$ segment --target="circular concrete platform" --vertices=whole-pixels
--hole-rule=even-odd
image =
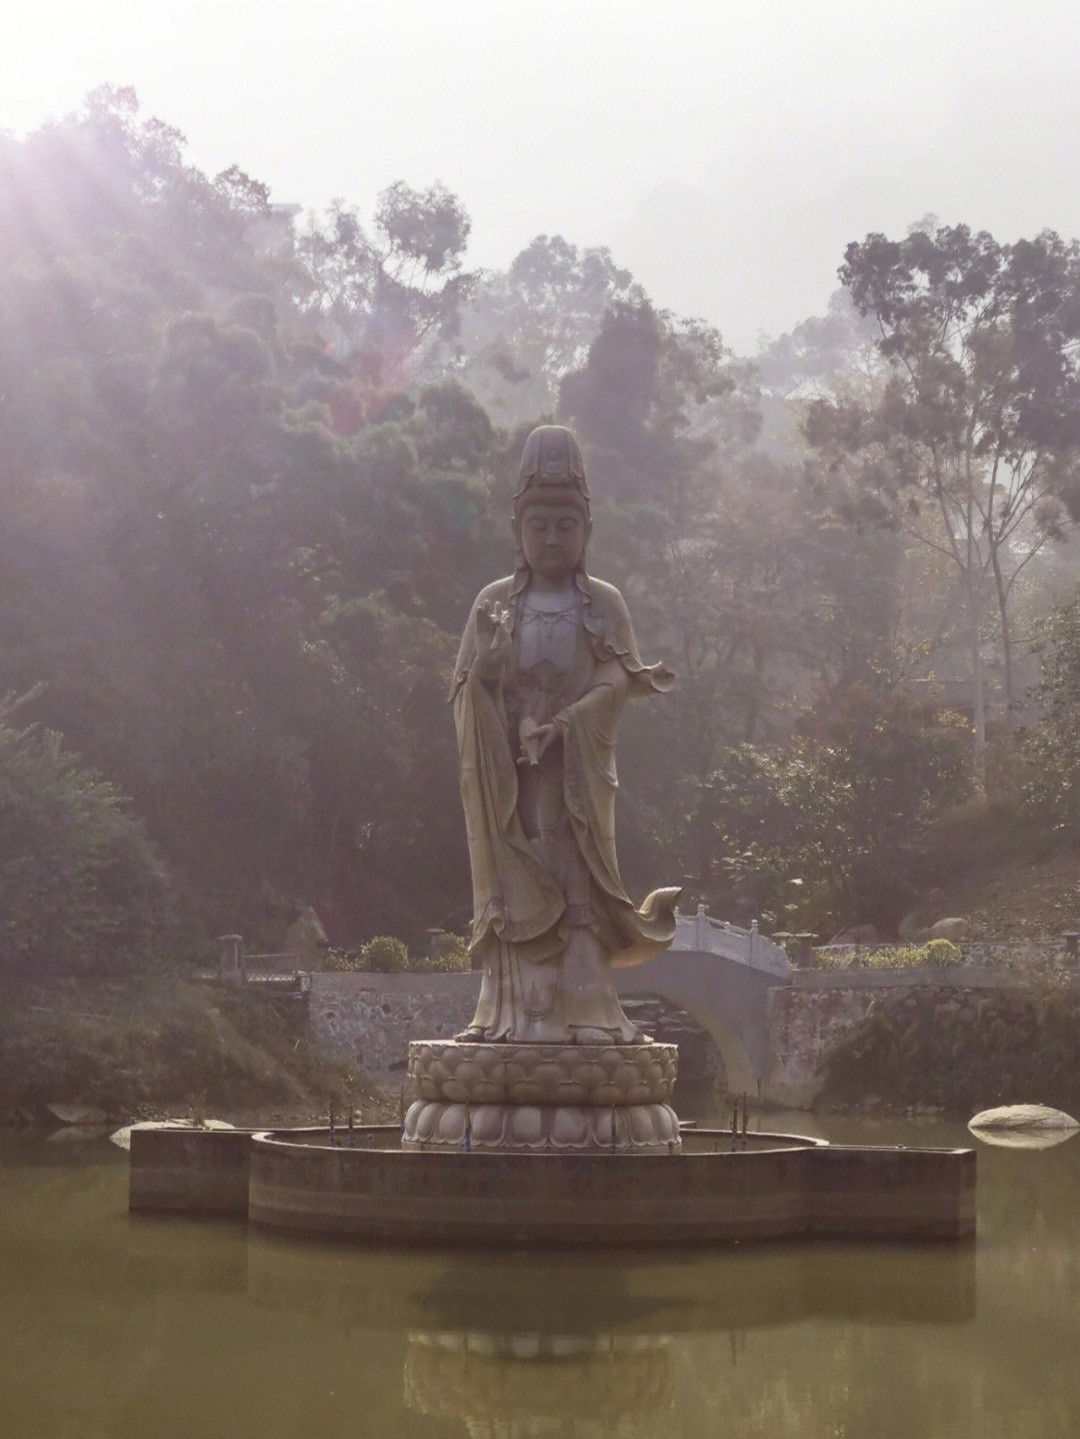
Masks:
[[[974,1234],[975,1158],[973,1151],[833,1148],[823,1141],[781,1134],[748,1134],[734,1150],[729,1132],[683,1130],[682,1149],[671,1154],[452,1152],[401,1146],[401,1130],[384,1126],[338,1131],[332,1144],[327,1130],[260,1132],[250,1138],[248,1187],[248,1220],[278,1230],[417,1244],[588,1246],[668,1246],[812,1237],[958,1239]]]

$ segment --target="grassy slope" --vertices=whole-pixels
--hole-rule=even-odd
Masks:
[[[5,994],[0,1032],[0,1118],[43,1118],[45,1104],[56,1102],[93,1104],[116,1120],[163,1116],[211,1116],[238,1122],[277,1122],[325,1117],[332,1098],[339,1115],[350,1107],[375,1120],[389,1104],[356,1069],[321,1052],[259,997],[160,979],[154,984],[39,983]]]
[[[969,917],[972,936],[993,939],[1051,938],[1066,930],[1080,929],[1080,851],[1063,844],[1041,855],[1032,853],[1031,847],[1021,846],[1001,855],[993,868],[988,864],[981,874],[973,874],[946,893],[940,912]]]

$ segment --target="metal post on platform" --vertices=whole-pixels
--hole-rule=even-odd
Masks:
[[[219,937],[219,977],[226,982],[240,986],[244,979],[243,938],[238,934],[227,934]]]
[[[695,919],[695,950],[702,951],[707,950],[708,928],[707,910],[704,903],[698,903]]]

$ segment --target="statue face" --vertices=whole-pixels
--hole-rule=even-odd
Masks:
[[[523,513],[521,523],[521,538],[524,555],[531,570],[545,580],[555,581],[569,577],[579,565],[588,536],[588,522],[580,510],[573,506],[541,503],[529,506]]]

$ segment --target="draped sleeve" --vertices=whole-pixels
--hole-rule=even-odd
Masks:
[[[626,701],[634,696],[671,689],[675,677],[664,664],[646,665],[641,659],[626,606],[618,589],[590,578],[585,624],[599,662],[589,691],[555,718],[563,739],[565,798],[576,840],[596,883],[607,899],[609,912],[624,943],[610,958],[613,965],[636,965],[669,946],[675,934],[675,907],[681,890],[671,887],[654,890],[638,908],[630,900],[619,872],[615,841],[615,799],[618,786],[614,752],[618,720]]]
[[[482,605],[492,602],[503,603],[509,596],[509,581],[499,581],[483,590],[474,604],[462,640],[451,691],[459,751],[459,774],[473,885],[473,949],[481,952],[491,938],[519,944],[534,941],[550,931],[554,947],[557,927],[566,902],[556,882],[533,851],[517,814],[518,778],[509,740],[500,684],[482,679],[477,670],[477,614]]]

